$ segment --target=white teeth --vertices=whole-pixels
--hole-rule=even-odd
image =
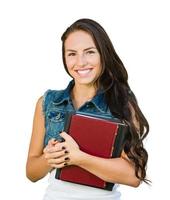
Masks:
[[[80,74],[84,74],[82,75],[89,73],[90,71],[90,69],[86,69],[88,70],[80,70],[76,71]]]

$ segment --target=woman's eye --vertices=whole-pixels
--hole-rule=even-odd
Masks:
[[[87,51],[87,54],[94,54],[96,52],[92,51]]]
[[[75,53],[69,53],[68,56],[75,56]]]

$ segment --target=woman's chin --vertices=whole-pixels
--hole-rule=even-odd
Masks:
[[[92,79],[78,79],[80,80],[76,80],[75,83],[78,85],[85,85],[90,86],[94,84],[94,80]]]

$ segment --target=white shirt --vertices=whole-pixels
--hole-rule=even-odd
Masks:
[[[121,195],[119,191],[117,190],[118,186],[119,185],[115,184],[112,191],[109,191],[92,187],[87,186],[68,182],[59,180],[55,178],[55,176],[56,170],[53,170],[50,174],[49,180],[49,184],[46,190],[43,200],[118,200],[122,199],[120,197]]]

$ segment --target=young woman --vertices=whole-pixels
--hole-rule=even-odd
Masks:
[[[140,109],[134,94],[131,90],[128,83],[128,74],[122,62],[116,53],[112,44],[107,34],[100,24],[90,19],[80,19],[72,24],[62,35],[62,49],[63,61],[66,72],[73,78],[65,90],[48,90],[38,101],[36,106],[31,139],[26,169],[27,177],[34,182],[44,177],[50,172],[49,185],[43,200],[61,199],[101,199],[105,200],[114,199],[120,199],[120,194],[117,189],[117,184],[124,184],[135,187],[139,186],[141,181],[147,182],[146,177],[146,167],[148,156],[146,151],[143,146],[143,140],[148,133],[149,129],[148,123]],[[73,138],[63,131],[65,115],[66,111],[76,111],[93,113],[101,115],[108,115],[127,121],[130,131],[126,138],[125,145],[120,158],[113,158],[107,159],[90,155],[82,151]],[[57,169],[65,167],[67,165],[76,165],[90,172],[105,181],[116,183],[112,191],[108,191],[87,186],[72,183],[55,179],[55,173]],[[59,140],[60,137],[64,138],[64,143]]]

